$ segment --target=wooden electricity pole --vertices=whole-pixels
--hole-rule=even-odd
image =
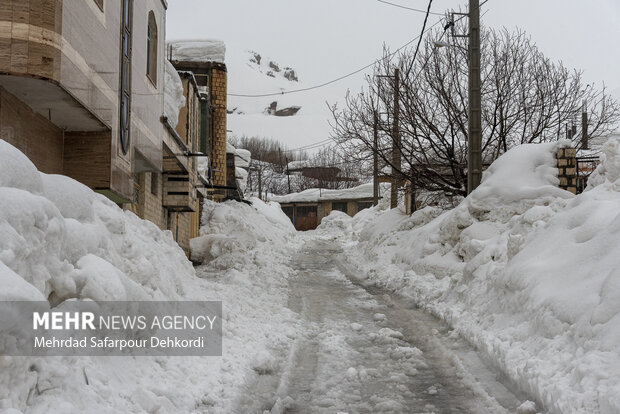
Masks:
[[[378,155],[378,114],[376,109],[373,112],[374,119],[373,120],[373,204],[375,207],[378,203],[379,192]]]
[[[400,83],[399,68],[396,68],[394,75],[394,86],[393,90],[394,96],[393,111],[392,150],[392,173],[391,194],[390,207],[393,208],[397,207],[398,203],[398,189],[400,181],[401,160],[400,151],[399,116],[400,118],[399,109],[399,93]]]
[[[482,173],[482,156],[481,147],[482,139],[481,102],[480,43],[480,9],[479,0],[469,0],[469,40],[468,44],[469,60],[469,73],[468,84],[469,88],[468,147],[468,173],[467,194],[471,193],[480,184]]]

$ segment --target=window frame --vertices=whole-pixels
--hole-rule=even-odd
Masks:
[[[146,38],[147,42],[146,49],[147,54],[146,59],[146,76],[156,88],[157,86],[158,58],[158,45],[159,41],[157,20],[153,11],[150,11],[147,18],[147,29]]]

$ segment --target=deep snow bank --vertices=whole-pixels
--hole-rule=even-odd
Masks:
[[[371,221],[366,216],[362,224],[354,217],[348,226],[339,226],[359,241],[351,251],[353,260],[362,263],[357,272],[368,278],[367,282],[381,284],[408,296],[446,321],[483,352],[520,387],[555,413],[619,413],[620,408],[620,248],[617,239],[620,229],[620,143],[613,141],[606,144],[604,161],[592,178],[590,189],[577,197],[558,188],[554,154],[559,144],[524,145],[513,149],[496,161],[485,173],[481,186],[455,209],[447,212],[427,208],[408,217],[395,210],[383,213],[375,211]]]
[[[233,240],[241,250],[220,251],[216,259],[196,272],[168,231],[162,231],[155,225],[121,209],[109,200],[70,178],[43,174],[16,148],[0,139],[0,300],[49,300],[52,307],[66,300],[221,300],[223,304],[223,357],[185,357],[0,357],[0,412],[12,413],[151,412],[164,413],[197,412],[230,413],[243,395],[243,385],[256,379],[258,367],[276,354],[285,353],[298,329],[295,315],[286,310],[289,242],[284,235],[292,231],[273,206],[255,202],[255,208],[243,204],[207,205],[205,210],[214,212],[212,221],[207,220],[204,232]],[[2,321],[0,317],[0,350],[3,346]]]
[[[288,218],[282,211],[278,203],[272,202],[266,203],[257,198],[252,197],[249,200],[252,205],[234,201],[216,203],[208,200],[204,201],[201,222],[200,236],[191,240],[192,261],[205,262],[215,260],[224,253],[237,253],[241,256],[247,251],[257,248],[257,244],[273,244],[277,245],[295,232],[294,226]]]
[[[121,209],[109,200],[76,181],[64,176],[43,174],[18,150],[0,139],[0,244],[0,260],[5,266],[1,276],[15,279],[16,274],[24,281],[19,284],[35,287],[38,292],[37,298],[49,298],[53,304],[71,298],[99,300],[133,300],[176,299],[184,295],[183,279],[194,278],[194,270],[174,240],[170,232],[162,231],[155,225]],[[33,290],[26,287],[21,297],[30,296],[25,292]],[[3,299],[9,300],[13,297],[4,292]]]

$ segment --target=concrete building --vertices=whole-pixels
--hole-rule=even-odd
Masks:
[[[178,67],[186,100],[175,126],[164,116],[164,64],[166,56],[165,33],[166,0],[3,0],[0,4],[0,137],[23,151],[40,170],[46,173],[67,175],[85,184],[141,217],[152,221],[163,229],[170,229],[178,243],[189,255],[189,239],[198,235],[201,198],[223,199],[216,186],[226,186],[226,67],[222,60],[214,63],[209,82],[202,82],[200,68]],[[200,151],[212,162],[203,175],[198,173],[197,156]]]

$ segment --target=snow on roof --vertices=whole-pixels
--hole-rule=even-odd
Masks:
[[[227,140],[226,145],[226,153],[230,153],[235,154],[236,152],[236,147],[229,142]]]
[[[187,39],[185,40],[178,40],[170,41],[167,43],[172,49],[172,60],[175,60],[187,62],[212,62],[225,63],[226,46],[223,41],[212,39]]]
[[[282,196],[273,196],[271,200],[281,203],[306,202],[312,202],[338,200],[350,200],[372,198],[373,196],[373,183],[367,183],[359,186],[347,189],[337,190],[313,188],[298,193],[294,193]]]
[[[238,167],[249,168],[251,160],[251,154],[249,150],[237,148],[235,152],[235,166]]]
[[[183,85],[180,76],[172,64],[167,60],[165,60],[164,91],[164,114],[167,118],[170,125],[175,129],[178,123],[179,112],[182,107],[184,107],[186,99],[185,100]]]

